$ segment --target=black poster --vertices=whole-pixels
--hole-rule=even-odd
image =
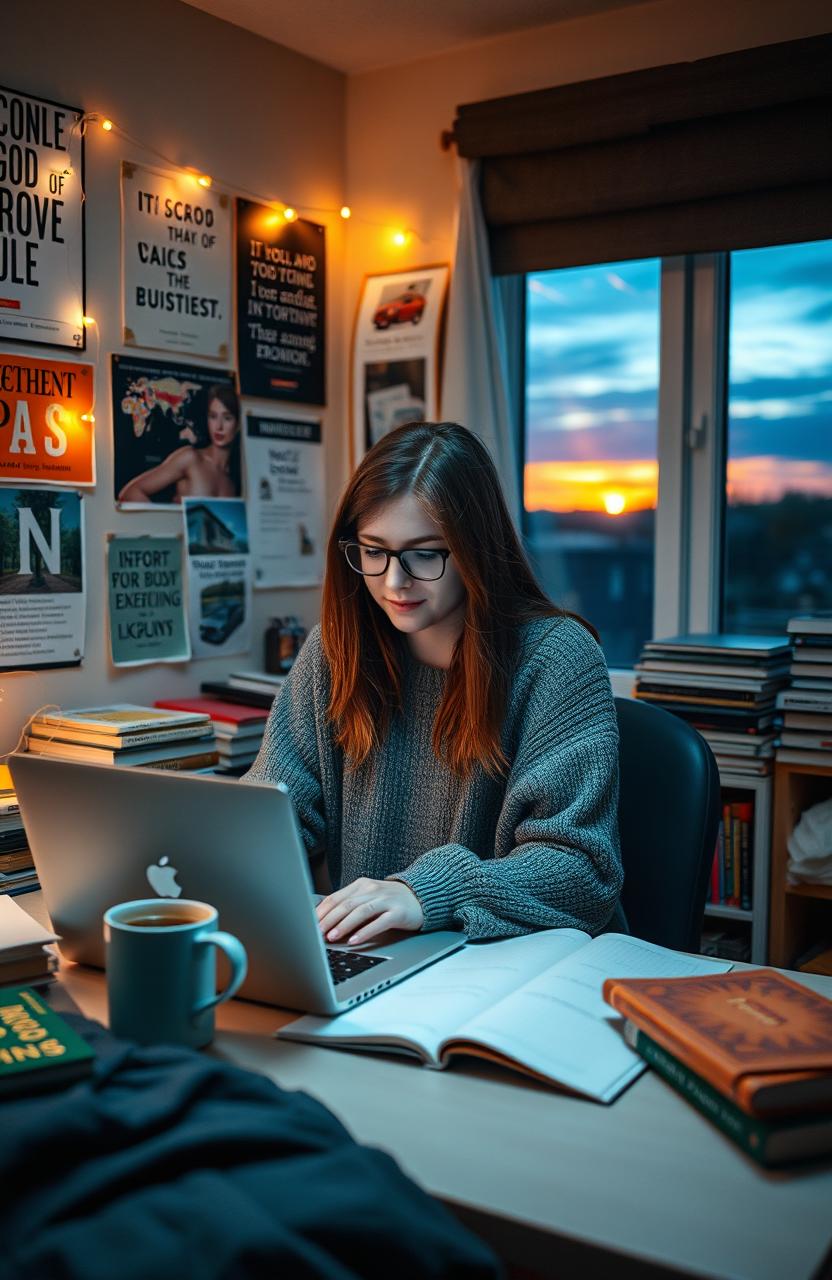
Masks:
[[[325,405],[325,227],[305,220],[287,221],[272,208],[243,199],[237,199],[237,323],[240,390],[242,395],[319,405]]]

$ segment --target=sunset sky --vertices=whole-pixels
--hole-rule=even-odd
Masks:
[[[652,260],[536,274],[528,276],[526,509],[620,511],[655,506],[657,486],[656,431],[658,368],[659,262]],[[832,498],[832,240],[814,244],[737,252],[732,255],[728,482],[729,500],[771,502],[791,490]]]

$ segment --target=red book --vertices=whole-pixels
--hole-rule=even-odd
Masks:
[[[268,718],[268,711],[258,708],[201,696],[188,698],[155,700],[155,706],[168,709],[200,712],[209,716],[212,720],[228,727],[225,732],[236,732],[244,728],[264,727]]]

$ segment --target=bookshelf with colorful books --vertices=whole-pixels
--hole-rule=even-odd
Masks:
[[[771,818],[771,774],[776,736],[775,700],[788,681],[791,645],[784,635],[761,636],[714,633],[696,633],[648,641],[636,666],[635,698],[651,702],[690,723],[711,746],[721,777],[722,815],[700,945],[704,953],[763,964],[767,959],[769,859]]]
[[[815,805],[832,798],[832,760],[827,766],[777,761],[775,765],[770,900],[770,963],[785,967],[802,967],[806,956],[806,967],[819,972],[832,971],[832,884],[803,882],[789,883],[789,839],[804,813]],[[816,967],[809,958],[812,954],[826,950],[830,970]]]
[[[734,960],[748,960],[759,965],[767,962],[769,908],[768,904],[771,819],[771,777],[749,776],[720,768],[722,814],[709,891],[706,901],[702,941],[703,952]]]

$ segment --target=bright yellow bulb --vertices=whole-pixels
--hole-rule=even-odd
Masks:
[[[623,494],[615,492],[609,492],[602,495],[603,504],[608,515],[616,515],[620,514],[624,511],[626,504],[626,500]]]
[[[351,216],[351,208],[347,205],[343,205],[340,210],[340,215],[343,219],[348,220]]]
[[[95,418],[93,414],[85,414],[87,413],[81,415],[81,421],[84,422],[95,423]]]
[[[94,318],[88,315],[83,315],[82,320],[83,326],[88,328],[97,324]]]
[[[108,118],[103,120],[101,126],[103,130],[107,132],[112,131],[114,126],[112,121]]]
[[[403,231],[396,231],[393,235],[393,243],[397,246],[401,247],[406,245],[408,239],[407,234]]]
[[[212,184],[212,179],[209,175],[203,174],[197,178],[198,185],[206,189],[210,188]]]
[[[298,215],[294,208],[288,206],[283,209],[283,216],[286,221],[289,222],[296,220]]]

